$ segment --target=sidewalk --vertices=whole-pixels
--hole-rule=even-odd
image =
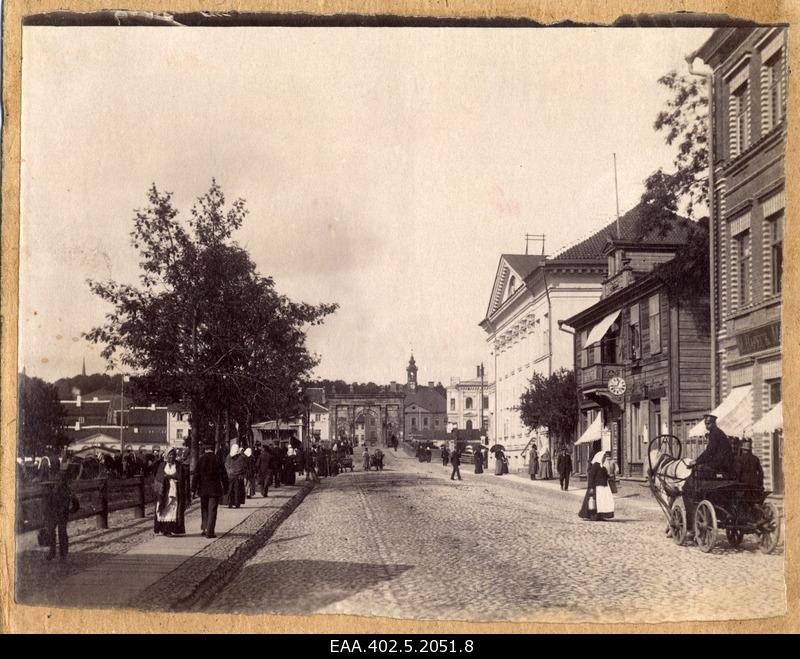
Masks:
[[[19,603],[83,607],[129,607],[142,609],[185,610],[217,588],[259,548],[314,486],[298,478],[298,485],[270,489],[267,499],[257,495],[238,509],[219,508],[215,539],[208,539],[200,534],[200,512],[197,504],[187,510],[185,535],[170,537],[152,534],[129,549],[100,561],[94,561],[85,569],[72,573],[40,590],[29,592]],[[152,530],[152,518],[131,525],[131,532],[141,533],[143,524]],[[80,550],[75,554],[70,554],[67,563],[79,557],[85,559]],[[95,538],[94,543],[102,542],[102,538]]]

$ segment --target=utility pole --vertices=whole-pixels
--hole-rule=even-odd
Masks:
[[[618,195],[617,169],[616,160],[616,155],[617,154],[613,153],[614,171],[615,187],[616,209],[616,217],[617,239],[621,239],[620,226],[619,198]]]
[[[544,255],[545,251],[545,234],[531,234],[525,233],[525,255],[528,255],[528,247],[529,241],[537,241],[541,242],[541,255]]]
[[[485,372],[483,362],[477,366],[477,373],[480,380],[480,399],[479,403],[480,409],[480,430],[481,436],[484,432],[484,380]]]

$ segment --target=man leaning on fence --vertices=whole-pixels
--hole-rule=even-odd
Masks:
[[[201,500],[201,533],[208,538],[216,538],[215,531],[216,519],[220,500],[228,487],[228,480],[225,468],[221,464],[214,452],[214,442],[204,443],[204,452],[197,464],[193,478],[192,489],[193,496],[199,495]]]

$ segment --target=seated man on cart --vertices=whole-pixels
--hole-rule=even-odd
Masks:
[[[734,456],[730,441],[727,436],[716,424],[716,416],[709,413],[704,415],[704,422],[709,434],[708,446],[694,461],[687,460],[687,464],[694,464],[693,474],[685,481],[682,492],[687,518],[687,524],[689,531],[693,530],[698,486],[698,482],[704,480],[715,479],[718,474],[722,474],[724,478],[734,478]]]

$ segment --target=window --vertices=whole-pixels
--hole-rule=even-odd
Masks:
[[[762,66],[762,116],[764,122],[762,132],[766,133],[781,123],[785,115],[784,100],[784,87],[782,47],[778,49],[773,55],[768,55]]]
[[[660,306],[660,296],[657,294],[650,297],[648,301],[649,332],[650,346],[650,354],[657,354],[661,352],[661,329]]]
[[[424,417],[423,420],[423,425],[424,427],[428,427],[429,423],[429,419],[428,417]]]
[[[439,419],[435,419],[434,422],[434,426],[438,428],[440,426],[440,422]]]
[[[770,408],[782,401],[781,400],[782,393],[781,390],[781,380],[774,380],[772,381],[768,381],[767,384],[769,388],[769,402]]]
[[[489,405],[489,397],[487,396],[483,396],[483,409],[488,409]]]
[[[471,420],[467,420],[466,424],[466,428],[467,430],[471,430],[473,429],[472,422]]]
[[[321,419],[321,414],[315,414],[315,422],[319,422]]]
[[[509,290],[508,297],[512,296],[515,291],[516,287],[516,280],[514,276],[512,275],[509,282]]]
[[[617,363],[617,349],[619,333],[619,322],[614,322],[602,339],[600,347],[601,349],[601,362],[605,364],[613,364]]]
[[[780,294],[782,290],[783,245],[783,224],[784,222],[783,213],[779,213],[768,220],[770,229],[769,233],[771,241],[771,276],[772,294]]]
[[[451,398],[450,401],[450,411],[455,411],[455,406],[456,402],[455,398]]]
[[[748,230],[743,232],[736,237],[736,246],[738,253],[738,274],[739,296],[739,303],[743,305],[747,304],[751,301],[750,280],[752,252],[750,235],[750,231]]]
[[[416,417],[412,417],[411,420],[411,426],[415,428],[416,428],[417,424],[417,420]]]
[[[733,151],[732,156],[736,156],[745,151],[748,147],[750,142],[749,137],[749,130],[750,116],[748,98],[747,99],[749,85],[745,82],[732,92],[731,97],[733,126]]]
[[[177,429],[176,432],[176,438],[178,439],[182,439],[183,437],[183,429]]]
[[[659,435],[661,431],[662,416],[660,399],[655,399],[651,401],[651,418],[650,439],[652,439]]]
[[[467,397],[465,400],[465,409],[472,409],[473,405],[473,401],[471,397]]]
[[[632,412],[631,417],[631,432],[633,448],[632,455],[632,459],[635,461],[642,461],[642,447],[643,441],[641,425],[641,406],[639,402],[632,404],[631,408]]]
[[[630,349],[630,359],[634,361],[641,359],[641,332],[639,314],[639,305],[635,304],[630,309],[629,333],[630,333],[629,345]]]

